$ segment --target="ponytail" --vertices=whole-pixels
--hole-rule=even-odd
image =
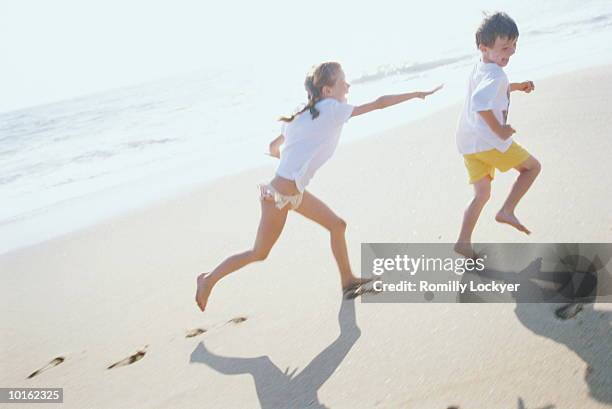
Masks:
[[[306,77],[304,85],[308,95],[308,103],[299,111],[290,116],[283,116],[279,118],[280,121],[287,122],[292,122],[295,118],[297,116],[308,110],[310,113],[313,120],[319,116],[319,112],[316,108],[316,103],[322,99],[322,90],[324,86],[333,86],[336,80],[337,72],[341,67],[339,63],[333,62],[326,62],[315,67]]]

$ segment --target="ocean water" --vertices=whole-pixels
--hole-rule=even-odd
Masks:
[[[472,35],[481,17],[480,10],[505,9],[517,22],[521,33],[517,52],[506,69],[511,81],[533,80],[594,65],[612,63],[612,1],[578,1],[513,2],[509,5],[475,1],[460,9],[438,9],[435,3],[424,11],[412,10],[410,14],[388,13],[391,21],[377,19],[384,10],[371,17],[365,12],[355,17],[356,35],[347,35],[342,47],[317,39],[319,43],[293,47],[270,44],[269,49],[261,51],[262,59],[252,58],[229,65],[211,62],[210,66],[187,74],[0,114],[0,254],[42,241],[171,196],[176,193],[258,165],[275,163],[274,159],[264,155],[268,142],[278,134],[277,116],[292,112],[305,98],[302,81],[310,65],[322,60],[335,59],[342,63],[350,83],[349,103],[359,104],[383,94],[429,89],[440,83],[446,84],[444,90],[425,101],[417,100],[352,120],[346,126],[341,144],[346,143],[424,116],[463,99],[468,72],[478,57]],[[454,144],[454,135],[444,135],[449,142]]]

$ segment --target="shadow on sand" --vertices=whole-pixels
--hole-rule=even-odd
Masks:
[[[319,402],[318,393],[319,388],[327,381],[339,366],[362,333],[356,324],[355,299],[342,301],[338,317],[340,328],[340,333],[337,339],[315,357],[303,370],[296,374],[297,369],[291,372],[287,369],[283,372],[266,356],[251,358],[226,357],[217,355],[207,349],[202,341],[191,354],[190,362],[205,364],[220,373],[228,375],[249,374],[253,377],[261,408],[314,408],[325,409],[324,405]]]
[[[612,404],[612,310],[596,310],[594,303],[603,300],[609,301],[612,294],[612,282],[611,275],[605,268],[610,262],[611,254],[605,254],[586,261],[576,251],[570,251],[561,258],[562,265],[573,267],[573,274],[569,274],[567,269],[563,268],[558,271],[542,271],[542,258],[536,258],[521,272],[506,272],[486,269],[478,274],[479,278],[492,279],[512,283],[521,282],[521,288],[514,296],[516,316],[523,325],[534,333],[552,340],[565,346],[577,354],[586,364],[584,379],[588,386],[590,396],[601,403]],[[572,301],[564,304],[546,302],[542,303],[533,303],[534,299],[549,300],[556,300],[561,292],[563,299]],[[485,302],[476,295],[470,294],[464,297],[460,296],[460,302]],[[474,278],[474,274],[464,278],[464,282]],[[551,372],[551,377],[557,376]]]

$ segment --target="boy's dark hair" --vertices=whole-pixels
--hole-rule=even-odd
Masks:
[[[519,32],[516,24],[513,19],[503,12],[498,12],[489,15],[485,13],[485,17],[477,30],[475,35],[477,48],[482,44],[488,47],[493,47],[496,38],[507,38],[512,40],[518,38]]]

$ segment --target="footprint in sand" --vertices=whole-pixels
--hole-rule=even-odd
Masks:
[[[523,399],[519,397],[518,400],[517,405],[518,409],[528,409],[525,405],[524,401]],[[555,409],[555,405],[549,404],[548,405],[539,407],[533,409]]]
[[[66,358],[62,357],[56,357],[45,366],[37,370],[28,376],[27,379],[30,379],[49,369],[58,365],[64,362]]]
[[[243,316],[239,316],[231,319],[223,323],[213,324],[211,329],[214,330],[218,329],[224,325],[228,324],[232,324],[237,325],[246,321],[247,317]],[[209,332],[209,329],[201,328],[192,328],[194,329],[187,330],[185,334],[185,338],[192,338],[200,335],[204,333]]]
[[[205,329],[200,328],[197,328],[186,331],[185,339],[186,338],[190,338],[195,337],[203,333],[207,332],[207,330]]]
[[[143,349],[130,356],[107,367],[109,369],[130,365],[140,360],[145,356],[148,345],[146,345]],[[64,356],[55,358],[43,367],[30,374],[26,379],[30,379],[53,367],[57,366],[65,361]],[[201,328],[194,328],[186,332],[185,338],[192,338],[207,332],[207,329]],[[226,324],[230,323],[236,325],[246,321],[247,317],[240,316],[230,319]]]
[[[559,308],[555,311],[555,315],[559,318],[563,320],[567,320],[568,319],[573,318],[581,311],[583,307],[583,303],[570,303]]]
[[[145,356],[146,352],[147,345],[145,348],[130,356],[107,367],[107,369],[113,369],[113,368],[125,366],[130,365],[140,360]]]

